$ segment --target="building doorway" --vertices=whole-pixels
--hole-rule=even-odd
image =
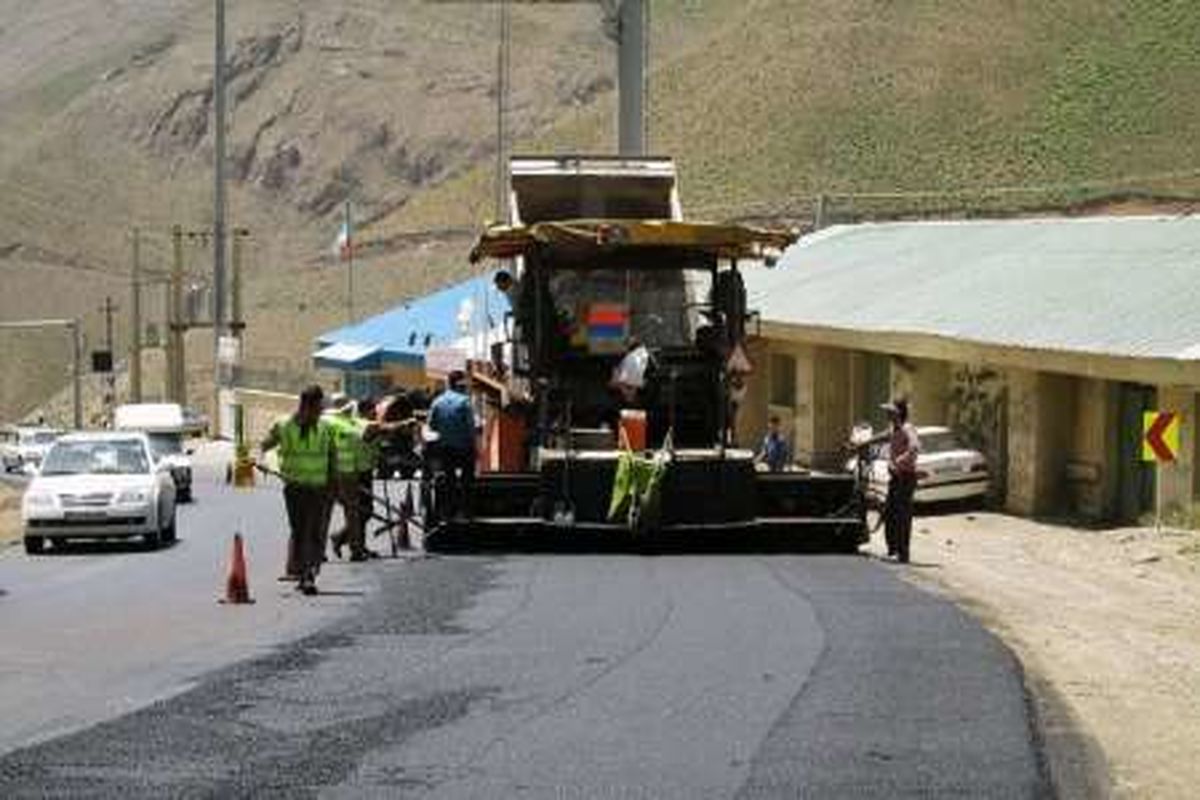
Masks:
[[[1153,410],[1156,398],[1154,387],[1122,382],[1118,387],[1118,426],[1115,458],[1117,481],[1116,514],[1118,522],[1130,523],[1135,522],[1144,514],[1153,510],[1155,493],[1155,473],[1152,465],[1141,460],[1141,445],[1143,421],[1143,412]]]

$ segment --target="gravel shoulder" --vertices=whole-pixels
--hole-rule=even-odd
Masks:
[[[1200,774],[1200,636],[1200,534],[1146,529],[1084,530],[986,513],[925,516],[916,520],[910,580],[953,597],[1004,640],[1021,660],[1045,736],[1050,770],[1064,797],[1193,798]],[[883,548],[877,538],[868,549],[877,556]]]

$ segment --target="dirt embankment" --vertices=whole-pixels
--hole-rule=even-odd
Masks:
[[[1200,535],[1190,532],[1137,529],[1087,531],[982,513],[922,518],[915,524],[913,580],[951,595],[1009,644],[1025,666],[1046,738],[1050,771],[1063,783],[1065,797],[1192,798],[1200,779],[1200,653]]]
[[[19,539],[21,534],[20,515],[20,505],[22,490],[16,487],[5,484],[0,484],[0,548]]]

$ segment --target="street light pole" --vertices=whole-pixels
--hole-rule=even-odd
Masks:
[[[223,374],[221,359],[221,341],[226,332],[225,320],[226,274],[226,185],[225,181],[226,131],[226,95],[225,0],[215,0],[215,55],[213,96],[214,100],[214,210],[213,326],[214,382],[212,430],[218,436],[220,429],[220,402]]]

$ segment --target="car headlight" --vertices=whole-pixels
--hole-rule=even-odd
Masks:
[[[128,489],[123,491],[118,495],[116,503],[121,504],[142,504],[147,502],[149,498],[149,491],[138,489]]]
[[[56,501],[53,494],[43,493],[30,493],[25,496],[24,501],[27,508],[34,509],[46,509],[55,507]]]

